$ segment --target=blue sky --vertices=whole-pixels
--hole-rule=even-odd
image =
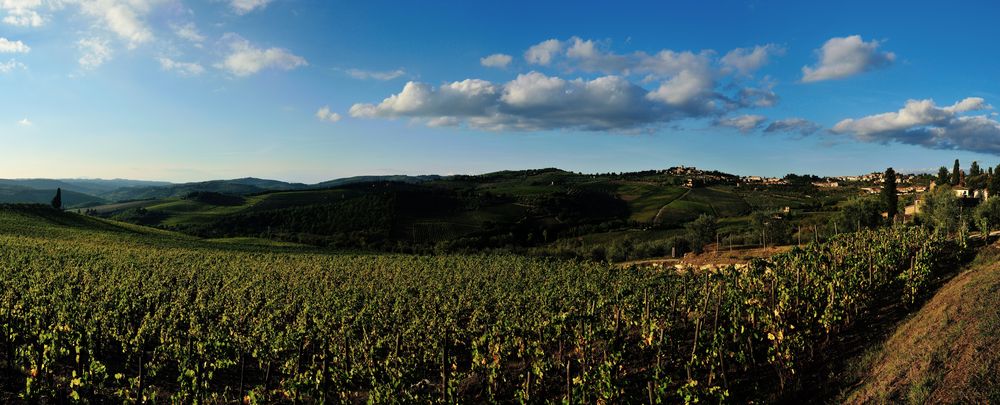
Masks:
[[[829,175],[855,174],[893,167],[903,171],[932,170],[957,158],[991,166],[1000,162],[1000,126],[991,103],[1000,101],[998,7],[989,2],[696,2],[349,2],[289,0],[0,0],[0,177],[90,177],[188,181],[251,176],[308,182],[362,174],[450,174],[547,167],[587,172],[627,171],[690,165],[742,174],[783,175],[790,172]]]

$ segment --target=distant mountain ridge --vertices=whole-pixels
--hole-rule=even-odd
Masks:
[[[439,175],[420,175],[416,176],[402,175],[390,175],[386,176],[359,176],[337,179],[318,183],[308,188],[328,188],[357,183],[376,182],[392,182],[415,183],[419,183],[438,180],[445,178]]]
[[[295,183],[250,177],[234,179],[184,183],[119,179],[106,180],[100,179],[0,179],[0,203],[48,203],[56,189],[63,189],[65,206],[77,208],[106,203],[124,201],[181,197],[193,192],[215,192],[224,194],[245,195],[279,191],[332,188],[351,184],[369,182],[401,182],[414,184],[444,178],[436,175],[411,176],[403,175],[390,175],[386,176],[358,176],[331,180],[313,184]]]
[[[56,189],[37,189],[21,186],[14,186],[7,184],[0,184],[0,203],[26,203],[49,204],[56,193]],[[103,204],[105,200],[91,195],[77,192],[72,190],[64,189],[61,196],[63,206],[69,208]]]
[[[168,182],[115,179],[110,180],[96,179],[48,179],[36,178],[34,179],[0,179],[0,186],[24,187],[37,190],[53,190],[60,188],[66,191],[70,191],[97,196],[124,187],[157,186],[166,186],[172,184]]]

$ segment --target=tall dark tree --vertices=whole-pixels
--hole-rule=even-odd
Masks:
[[[890,167],[885,171],[884,178],[884,184],[882,190],[882,201],[885,207],[887,214],[888,221],[893,221],[898,212],[898,201],[896,172]]]
[[[954,163],[953,170],[951,174],[951,185],[956,186],[960,184],[961,180],[961,172],[960,163],[957,158]]]
[[[1000,196],[1000,167],[998,167],[989,177],[986,188],[990,196]]]
[[[982,174],[982,171],[977,161],[973,161],[970,167],[969,174],[969,176],[977,176]]]
[[[934,182],[938,185],[948,184],[950,176],[949,172],[946,167],[942,166],[939,170],[937,178]]]
[[[57,191],[51,202],[52,207],[56,209],[61,209],[62,207],[61,188],[57,188]]]

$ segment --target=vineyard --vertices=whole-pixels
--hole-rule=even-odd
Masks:
[[[898,227],[840,235],[823,244],[810,244],[772,258],[710,272],[615,266],[596,262],[543,260],[510,255],[436,256],[333,254],[301,248],[245,248],[230,244],[218,244],[36,208],[0,207],[0,367],[0,401],[48,401],[311,402],[343,403],[460,402],[666,403],[733,400],[765,384],[772,393],[791,383],[829,339],[852,328],[885,297],[911,304],[924,293],[937,272],[952,262],[963,248],[918,227]]]

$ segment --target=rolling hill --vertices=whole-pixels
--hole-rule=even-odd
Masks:
[[[730,245],[752,243],[759,238],[748,230],[750,212],[773,195],[814,199],[828,194],[808,186],[776,186],[759,189],[742,189],[725,181],[704,187],[684,187],[685,178],[657,171],[613,174],[582,174],[551,168],[547,169],[496,172],[483,175],[358,177],[319,184],[340,184],[327,188],[254,179],[242,179],[123,190],[119,191],[140,200],[92,207],[89,212],[103,217],[184,232],[206,238],[251,237],[317,245],[400,251],[474,251],[484,249],[538,249],[563,252],[568,246],[582,256],[595,239],[602,245],[658,245],[652,252],[689,250],[683,225],[705,214],[717,217]],[[799,204],[801,217],[792,220],[822,221],[830,213],[809,210],[821,204]],[[830,198],[845,198],[853,193],[848,191]]]
[[[56,188],[48,189],[38,189],[20,186],[0,185],[0,203],[24,203],[49,204],[56,193]],[[63,190],[62,195],[63,207],[72,208],[100,204],[106,202],[103,199],[90,195],[68,190]]]
[[[95,196],[99,196],[108,192],[125,187],[161,187],[170,185],[172,183],[164,182],[148,181],[117,179],[108,180],[98,179],[0,179],[0,186],[24,187],[39,190],[53,190],[60,188],[65,191],[70,191]]]

